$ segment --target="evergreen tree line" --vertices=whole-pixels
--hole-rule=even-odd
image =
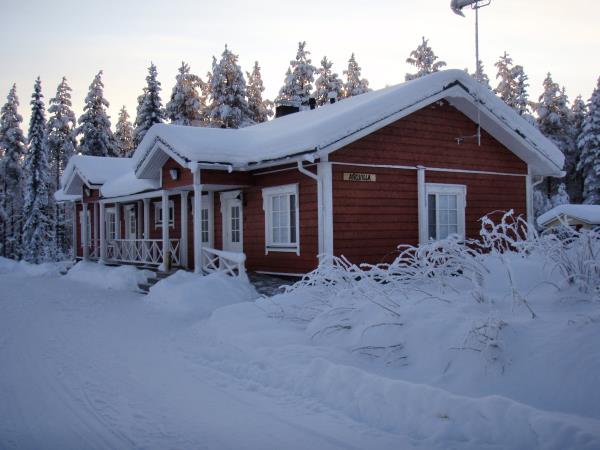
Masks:
[[[125,106],[120,111],[114,134],[107,111],[109,104],[105,97],[101,71],[94,77],[85,100],[83,113],[77,122],[72,110],[71,90],[64,76],[49,104],[47,121],[40,80],[36,80],[30,104],[32,112],[27,139],[21,130],[22,117],[18,113],[19,102],[14,84],[0,113],[0,255],[35,262],[54,260],[65,256],[70,246],[72,216],[54,200],[53,192],[58,189],[60,177],[70,157],[75,153],[98,156],[130,156],[153,124],[167,122],[178,125],[231,128],[239,128],[263,122],[272,117],[274,104],[307,108],[311,98],[320,106],[370,91],[368,82],[364,77],[353,53],[341,78],[333,69],[333,63],[324,55],[318,68],[313,65],[305,42],[299,42],[296,58],[290,61],[283,84],[274,102],[263,98],[264,87],[258,62],[245,75],[238,63],[238,57],[226,47],[219,61],[213,56],[212,69],[204,78],[192,73],[189,64],[181,62],[169,100],[163,107],[157,68],[153,63],[149,66],[145,87],[137,99],[136,117],[132,124]],[[495,93],[555,143],[566,156],[564,179],[549,178],[535,190],[535,207],[537,214],[565,202],[600,204],[600,80],[587,104],[579,96],[570,104],[564,88],[554,82],[549,72],[543,84],[543,92],[536,102],[529,99],[527,77],[522,66],[515,64],[506,52],[495,62],[497,86],[492,88],[481,61],[472,76]],[[417,70],[404,76],[407,81],[438,71],[447,65],[433,51],[425,37],[405,61]]]

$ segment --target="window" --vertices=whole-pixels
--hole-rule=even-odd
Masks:
[[[201,241],[204,243],[209,243],[209,209],[207,208],[202,208],[201,213]]]
[[[438,240],[446,238],[454,233],[464,238],[465,236],[465,217],[466,195],[466,186],[462,185],[426,183],[427,201],[427,230],[429,240]]]
[[[163,221],[162,206],[162,202],[154,202],[154,212],[155,228],[161,228]],[[174,201],[170,199],[169,204],[169,227],[174,227],[174,220],[175,214]]]
[[[128,239],[135,239],[137,235],[137,219],[135,207],[132,205],[125,206],[126,228],[127,226],[126,237]]]
[[[299,216],[298,193],[298,185],[289,185],[263,189],[263,207],[265,214],[266,251],[294,251],[299,254]]]
[[[112,208],[105,211],[106,219],[106,233],[108,241],[114,241],[116,238],[116,217],[115,210],[116,209]]]

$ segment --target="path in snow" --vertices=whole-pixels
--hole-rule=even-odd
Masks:
[[[29,277],[13,274],[0,276],[0,448],[43,448],[80,449],[84,448],[307,449],[358,449],[411,448],[418,444],[404,437],[372,429],[310,400],[274,390],[267,391],[198,363],[194,349],[201,345],[191,323],[168,317],[150,307],[141,295],[97,289],[87,285],[55,277]]]

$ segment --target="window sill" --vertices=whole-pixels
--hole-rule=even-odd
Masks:
[[[298,255],[300,254],[300,250],[298,246],[292,246],[288,247],[280,246],[267,246],[265,249],[265,254],[267,254],[271,252],[280,253],[294,253]]]

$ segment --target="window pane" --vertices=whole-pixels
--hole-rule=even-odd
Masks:
[[[437,239],[436,232],[436,197],[433,193],[428,196],[428,225],[429,231],[428,229],[430,239]]]
[[[448,208],[451,209],[456,209],[457,207],[457,196],[455,195],[449,195],[448,198]]]
[[[448,223],[451,225],[457,225],[458,221],[457,220],[457,211],[455,210],[450,210],[448,213],[449,217],[448,219]]]
[[[448,227],[449,226],[440,224],[439,229],[440,235],[437,237],[440,239],[445,239],[448,235]]]
[[[456,225],[449,225],[448,228],[448,234],[457,234],[458,232],[458,226]]]
[[[439,208],[442,209],[447,209],[448,205],[448,196],[446,195],[441,195],[441,193],[438,197],[439,203]]]
[[[448,224],[449,215],[447,210],[440,209],[439,213],[439,217],[440,225],[444,225]]]

